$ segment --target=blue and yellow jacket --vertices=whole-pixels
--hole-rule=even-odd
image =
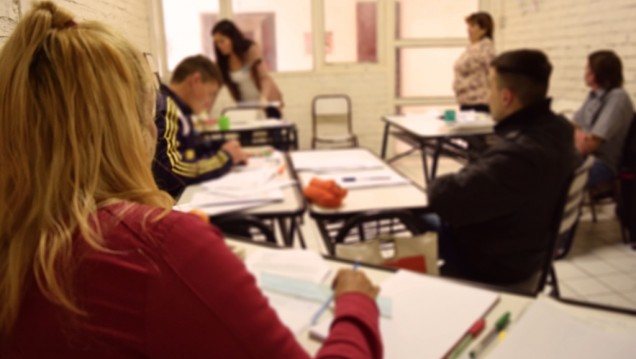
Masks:
[[[161,85],[157,101],[157,108],[155,121],[158,132],[158,139],[153,168],[153,173],[158,186],[176,198],[182,193],[186,186],[219,177],[230,171],[233,162],[229,153],[220,149],[222,142],[212,142],[200,143],[193,126],[192,118],[192,110],[184,103],[165,85]]]

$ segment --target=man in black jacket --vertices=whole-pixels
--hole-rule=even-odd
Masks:
[[[503,53],[492,61],[490,73],[490,109],[495,125],[496,143],[478,158],[456,173],[439,177],[428,188],[429,203],[432,210],[439,214],[445,225],[440,236],[440,254],[447,262],[442,269],[445,274],[496,284],[509,284],[527,279],[540,269],[548,249],[549,237],[549,224],[553,220],[559,198],[567,186],[567,180],[578,164],[578,158],[574,147],[572,126],[563,118],[553,113],[550,108],[550,100],[546,98],[552,66],[543,52],[532,50],[519,50]]]

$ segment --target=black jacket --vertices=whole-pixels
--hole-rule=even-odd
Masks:
[[[195,132],[192,119],[192,110],[184,103],[166,85],[162,85],[158,94],[155,122],[158,134],[158,139],[153,167],[154,178],[160,189],[165,190],[176,198],[182,193],[186,186],[203,181],[220,177],[230,171],[232,164],[232,159],[229,153],[220,149],[222,142],[208,143],[199,143]]]
[[[454,248],[465,267],[465,277],[486,282],[502,284],[525,280],[541,267],[549,243],[549,228],[554,216],[560,196],[566,189],[566,182],[577,166],[579,159],[573,143],[573,126],[550,110],[550,100],[546,100],[524,108],[501,121],[495,127],[497,142],[479,157],[457,173],[438,177],[429,187],[428,192],[430,206],[450,228]]]

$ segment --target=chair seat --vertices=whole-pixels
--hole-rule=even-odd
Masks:
[[[345,135],[332,135],[326,136],[328,135],[314,137],[316,141],[329,142],[339,142],[352,141],[356,136],[352,134],[347,134]]]

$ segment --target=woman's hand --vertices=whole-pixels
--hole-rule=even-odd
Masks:
[[[350,269],[340,269],[333,283],[334,293],[334,297],[337,298],[341,295],[348,293],[360,293],[374,300],[377,296],[379,292],[379,287],[372,284],[366,275],[362,271]]]

